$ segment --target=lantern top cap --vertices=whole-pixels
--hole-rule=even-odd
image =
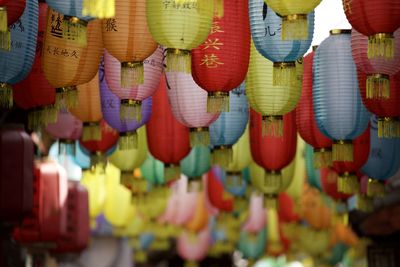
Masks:
[[[351,29],[333,29],[330,31],[330,35],[348,34],[351,34]]]

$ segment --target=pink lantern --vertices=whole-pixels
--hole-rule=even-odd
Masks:
[[[121,119],[135,119],[140,122],[141,118],[141,102],[145,99],[153,95],[159,85],[161,75],[163,71],[163,49],[160,45],[152,55],[143,61],[144,69],[144,83],[127,88],[123,88],[121,84],[121,65],[120,61],[105,50],[104,56],[105,72],[106,81],[111,91],[121,99],[120,113]]]
[[[265,227],[266,219],[266,212],[263,206],[263,197],[264,196],[253,193],[251,196],[249,209],[249,216],[242,229],[246,232],[251,233],[257,233],[262,230],[263,227]]]
[[[208,95],[207,92],[197,85],[193,79],[191,74],[180,72],[166,72],[168,91],[168,98],[169,98],[173,114],[178,121],[190,128],[190,140],[191,146],[200,145],[209,145],[210,141],[208,127],[218,118],[220,113],[213,114],[211,113],[207,113],[207,99]]]
[[[211,243],[211,239],[210,234],[207,228],[196,235],[190,232],[184,232],[178,237],[177,242],[177,251],[179,256],[187,261],[191,262],[195,262],[200,261],[206,256]]]
[[[368,58],[368,37],[360,33],[353,29],[352,32],[352,39],[351,41],[353,58],[358,69],[367,74],[366,93],[366,97],[375,99],[384,98],[390,98],[390,75],[393,75],[400,71],[400,30],[397,30],[394,34],[395,42],[393,58],[378,57]]]

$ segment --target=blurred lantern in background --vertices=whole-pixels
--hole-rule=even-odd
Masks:
[[[222,167],[226,167],[232,160],[233,154],[232,146],[236,143],[243,134],[246,128],[249,114],[247,99],[245,93],[245,88],[244,83],[233,91],[229,99],[230,105],[230,111],[228,112],[221,113],[217,120],[210,125],[210,142],[212,146],[212,158],[213,164],[218,164]]]
[[[101,30],[101,22],[96,20],[90,21],[87,26],[87,45],[83,47],[72,40],[63,38],[64,27],[63,23],[64,15],[49,8],[47,18],[47,26],[44,39],[42,58],[42,65],[46,78],[53,87],[56,88],[56,108],[64,105],[67,107],[73,107],[77,105],[78,98],[76,86],[90,82],[95,76],[97,72],[103,50]]]
[[[250,20],[252,37],[256,48],[261,55],[273,62],[273,74],[272,85],[277,86],[293,86],[296,82],[296,66],[295,61],[302,57],[306,52],[310,46],[313,38],[314,26],[314,13],[307,14],[303,14],[305,31],[302,40],[284,40],[285,32],[284,26],[286,21],[281,17],[281,13],[270,8],[266,4],[263,0],[252,0],[249,2],[250,8]],[[296,3],[297,7],[303,4]],[[274,3],[276,8],[278,3]]]
[[[307,177],[307,181],[309,185],[319,190],[322,190],[321,185],[320,177],[320,173],[319,169],[316,169],[314,165],[315,160],[314,159],[315,155],[313,149],[313,147],[307,144],[305,150],[305,161]]]
[[[9,108],[13,107],[12,86],[15,84],[25,79],[28,75],[34,63],[38,31],[39,17],[39,3],[35,0],[28,0],[22,15],[14,24],[10,25],[11,42],[10,43],[10,51],[6,50],[0,50],[0,107]]]
[[[343,7],[348,20],[355,30],[368,37],[368,58],[383,57],[389,59],[393,58],[395,49],[394,33],[400,26],[400,3],[392,0],[373,1],[361,0],[343,0]]]
[[[209,229],[204,229],[203,231],[197,234],[193,234],[189,232],[183,232],[177,239],[177,251],[179,256],[183,259],[187,261],[185,266],[198,266],[196,262],[199,262],[206,257],[209,247],[211,243]]]
[[[78,141],[75,141],[70,145],[74,147],[68,151],[65,149],[64,142],[63,146],[57,141],[52,144],[49,150],[48,155],[49,158],[54,160],[58,162],[66,171],[68,180],[73,181],[80,181],[82,177],[82,169],[81,162],[78,163],[78,157],[82,160],[82,151],[77,151],[79,150]],[[90,168],[90,162],[88,162],[86,166],[82,166],[85,168]],[[61,150],[65,151],[62,153],[59,151]],[[90,157],[86,156],[87,160]]]
[[[26,0],[1,0],[0,3],[0,49],[10,50],[11,46],[11,39],[10,34],[9,27],[19,19],[23,13],[26,5]]]
[[[299,104],[297,105],[296,112],[296,123],[299,134],[306,142],[314,148],[313,159],[314,157],[314,167],[317,169],[321,167],[330,166],[332,163],[332,154],[331,152],[332,142],[329,138],[322,134],[317,125],[314,112],[313,97],[313,64],[315,47],[312,47],[314,51],[308,54],[304,59],[304,68],[302,88],[302,92]]]
[[[152,115],[146,126],[147,128],[147,139],[150,152],[155,158],[161,161],[165,164],[164,168],[165,172],[164,176],[167,182],[168,182],[179,177],[180,171],[179,165],[181,160],[185,158],[190,153],[189,129],[175,119],[172,113],[167,94],[167,87],[165,77],[162,77],[159,88],[153,97],[153,102]]]
[[[364,132],[368,125],[370,114],[363,105],[358,85],[356,67],[351,55],[351,30],[331,30],[330,36],[323,41],[315,52],[313,64],[313,99],[315,115],[318,127],[324,135],[335,141],[332,148],[333,161],[353,161],[353,155],[352,140],[359,136]]]
[[[243,257],[249,260],[254,261],[258,260],[264,253],[266,245],[267,236],[267,230],[265,227],[256,233],[249,233],[246,231],[242,229],[240,232],[240,237],[239,241],[238,246],[239,251],[243,253]]]
[[[147,158],[143,164],[142,164],[140,169],[143,177],[145,179],[153,186],[161,185],[165,184],[164,173],[164,164],[160,161],[156,159],[150,154],[148,154]]]
[[[255,233],[261,230],[265,227],[266,219],[266,212],[263,206],[263,196],[254,192],[253,192],[250,197],[249,209],[249,213],[245,223],[244,224],[242,228],[242,230],[246,231],[248,233]]]
[[[251,50],[249,70],[246,79],[246,93],[250,106],[253,109],[262,115],[262,136],[283,136],[284,133],[283,128],[283,115],[284,115],[292,111],[296,106],[300,98],[301,92],[301,88],[296,85],[286,86],[274,86],[272,81],[273,63],[261,55],[252,44]]]
[[[115,16],[102,21],[102,26],[104,46],[111,55],[120,61],[120,74],[118,87],[129,88],[138,84],[143,84],[144,80],[144,70],[143,61],[147,58],[157,49],[157,45],[150,33],[147,25],[146,14],[146,1],[142,0],[128,1],[130,0],[115,0]]]
[[[211,167],[211,155],[209,147],[203,146],[193,146],[190,152],[180,163],[182,173],[192,180],[201,180],[203,175],[208,172]]]
[[[206,107],[207,103],[207,93],[198,86],[194,81],[191,75],[186,73],[172,72],[166,72],[167,91],[169,100],[173,114],[178,121],[190,129],[190,143],[192,147],[196,145],[209,145],[210,141],[209,130],[209,125],[213,123],[218,118],[219,114],[213,114],[207,113]]]
[[[306,222],[314,229],[320,230],[327,229],[331,227],[332,221],[332,212],[326,204],[325,204],[320,192],[317,189],[309,187],[308,185],[304,185],[303,194],[300,200],[300,207],[299,214],[302,220]]]
[[[146,2],[146,9],[147,23],[151,34],[155,41],[166,48],[166,63],[168,71],[177,71],[191,73],[191,50],[195,48],[205,41],[211,29],[214,10],[214,0],[192,1],[173,1],[164,3],[157,0],[151,0]]]
[[[232,211],[234,207],[234,203],[233,196],[229,193],[225,191],[223,186],[221,182],[218,178],[218,171],[219,173],[218,167],[212,167],[208,173],[207,174],[207,184],[206,188],[209,199],[211,204],[218,209],[223,212],[230,212]]]
[[[134,119],[140,122],[141,118],[141,104],[143,100],[153,95],[158,88],[163,69],[163,48],[160,46],[154,51],[155,52],[142,62],[144,70],[144,82],[140,85],[129,86],[126,88],[121,87],[121,80],[120,75],[121,71],[120,62],[110,54],[106,50],[104,54],[104,60],[106,81],[111,91],[121,99],[121,104],[120,115],[121,119]]]
[[[192,50],[192,75],[196,83],[202,88],[208,92],[207,111],[212,113],[225,112],[229,111],[230,104],[229,97],[229,92],[235,88],[239,87],[245,78],[249,62],[250,42],[250,37],[248,13],[248,3],[245,1],[236,0],[232,2],[223,1],[223,9],[224,13],[223,17],[214,16],[213,25],[206,41],[196,48]]]

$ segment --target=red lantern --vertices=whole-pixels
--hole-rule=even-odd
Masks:
[[[357,173],[362,166],[367,162],[370,150],[370,127],[368,127],[362,135],[353,140],[353,162],[343,162],[335,161],[332,166],[339,175],[338,180],[338,191],[343,193],[352,194],[356,193],[359,188],[359,184],[358,180]]]
[[[0,222],[18,223],[26,215],[30,213],[32,209],[33,189],[33,168],[34,146],[32,140],[28,134],[24,132],[23,126],[10,125],[8,126],[3,126],[0,130]]]
[[[368,110],[378,116],[378,136],[386,138],[400,137],[400,110],[399,106],[400,100],[400,73],[390,77],[390,99],[371,99],[366,97],[366,83],[367,75],[361,71],[358,71],[358,77],[362,99],[364,104]]]
[[[314,167],[318,168],[332,165],[332,142],[329,138],[322,134],[317,125],[314,113],[313,98],[312,92],[313,90],[313,74],[312,70],[314,55],[314,51],[304,57],[304,61],[303,65],[304,67],[301,99],[296,109],[296,122],[298,131],[301,137],[310,145],[314,147]]]
[[[280,193],[278,198],[279,204],[279,211],[278,209],[279,220],[286,223],[299,221],[300,219],[299,215],[296,213],[295,208],[295,202],[287,193],[283,192],[281,193]]]
[[[208,198],[211,204],[215,207],[224,212],[232,212],[234,207],[234,200],[232,195],[224,190],[224,188],[222,182],[218,180],[218,177],[217,177],[215,168],[211,168],[211,169],[207,174],[207,190]]]
[[[368,58],[381,57],[392,58],[394,53],[394,39],[393,34],[400,26],[400,2],[396,0],[343,0],[343,5],[347,18],[352,26],[359,32],[369,37],[368,46]]]
[[[26,4],[26,0],[0,0],[0,48],[10,50],[10,33],[8,27],[18,20],[22,15],[24,11]]]
[[[218,113],[222,111],[229,112],[229,91],[239,86],[245,78],[248,69],[250,48],[250,30],[248,14],[248,5],[247,1],[236,0],[232,1],[224,1],[223,5],[224,15],[220,18],[215,15],[210,34],[206,41],[197,48],[192,51],[192,74],[193,78],[197,84],[208,92],[207,111],[213,113]]]
[[[46,3],[39,3],[39,29],[37,41],[35,58],[32,69],[28,76],[22,81],[13,86],[13,96],[15,101],[18,106],[26,110],[30,110],[28,117],[28,128],[33,130],[42,125],[45,125],[51,122],[55,122],[57,118],[57,110],[53,107],[56,95],[54,89],[50,84],[45,77],[41,66],[42,64],[41,59],[44,33],[46,28],[47,20],[47,11],[48,7]]]

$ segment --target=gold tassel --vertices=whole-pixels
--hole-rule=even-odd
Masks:
[[[109,18],[111,18],[115,16],[115,0],[83,0],[83,4],[82,13],[85,16],[89,16],[100,19]]]
[[[58,118],[58,110],[52,105],[47,105],[49,106],[43,106],[42,109],[43,116],[42,114],[43,120],[43,124],[46,126],[51,123],[56,123]]]
[[[128,99],[122,99],[120,102],[120,118],[122,121],[131,120],[135,120],[138,122],[142,121],[141,120],[141,104],[142,102],[138,100]]]
[[[131,190],[134,185],[134,181],[136,179],[133,177],[133,173],[129,171],[121,171],[120,182],[120,184]]]
[[[264,181],[264,186],[266,189],[267,187],[269,191],[278,191],[281,189],[282,183],[282,175],[281,171],[267,171],[265,172]]]
[[[319,149],[314,149],[313,161],[315,170],[316,169],[319,169],[325,167],[332,166],[332,151],[331,149],[321,148]]]
[[[105,169],[107,164],[107,156],[101,152],[99,150],[98,152],[91,154],[90,157],[91,172],[96,173],[105,173]]]
[[[297,79],[295,62],[274,62],[273,65],[273,86],[296,86]]]
[[[78,106],[78,94],[77,87],[75,86],[68,86],[66,87],[56,88],[56,97],[54,107],[58,109],[65,108],[73,108]]]
[[[353,174],[345,173],[338,177],[337,188],[339,193],[340,192],[346,194],[354,194],[359,192],[359,189],[360,185],[357,176]]]
[[[121,150],[127,150],[136,149],[138,144],[137,145],[138,139],[137,132],[135,131],[131,131],[133,132],[128,132],[120,133],[120,135],[118,143],[118,149]]]
[[[348,225],[349,221],[349,216],[348,212],[345,212],[337,214],[337,222],[338,222],[344,225]]]
[[[135,264],[136,263],[146,263],[147,259],[147,256],[145,251],[141,250],[135,250],[134,257]]]
[[[400,120],[399,118],[387,117],[379,117],[378,120],[378,137],[381,138],[399,138],[400,136]]]
[[[194,261],[186,261],[184,265],[184,267],[197,267],[199,266],[198,262]]]
[[[221,19],[224,15],[224,0],[214,0],[214,16],[219,19]]]
[[[212,113],[229,112],[230,106],[229,92],[210,92],[209,94],[208,92],[207,105],[207,111],[208,113]]]
[[[42,126],[42,114],[41,110],[37,109],[33,109],[29,111],[28,116],[28,129],[34,131],[39,130],[40,126]]]
[[[264,200],[264,207],[268,209],[272,209],[277,210],[279,207],[277,197],[277,195],[265,195]]]
[[[234,187],[241,186],[242,184],[241,172],[228,172],[226,173],[227,177],[227,183],[228,187]]]
[[[370,197],[383,197],[385,194],[385,183],[378,180],[370,179],[368,180],[367,191],[367,196]]]
[[[143,62],[122,62],[121,65],[121,87],[129,89],[130,88],[144,83],[144,69]]]
[[[365,212],[372,212],[374,208],[373,203],[373,198],[366,196],[361,195],[357,195],[357,199],[356,206],[358,210]]]
[[[203,185],[201,180],[190,180],[189,183],[188,188],[188,192],[197,192],[197,193],[202,191],[203,189]]]
[[[9,109],[13,107],[13,98],[12,89],[11,85],[10,85],[6,83],[0,83],[0,107]]]
[[[268,116],[262,116],[262,135],[263,137],[268,136],[282,137],[283,135],[283,129],[284,125],[283,124],[283,116],[272,116],[266,115]]]
[[[90,140],[96,141],[100,141],[101,139],[101,130],[100,123],[98,122],[84,122],[83,124],[82,141],[92,141]]]
[[[216,146],[213,148],[212,155],[212,164],[214,165],[218,165],[221,167],[225,168],[232,162],[233,154],[232,146],[227,146],[221,145],[223,146]]]
[[[308,36],[308,25],[307,14],[294,14],[292,15],[284,16],[282,20],[282,36],[281,34],[282,40],[307,40]]]
[[[390,80],[389,75],[379,74],[372,74],[374,75],[370,75],[367,77],[366,90],[366,98],[369,99],[388,99],[390,96]]]
[[[63,24],[63,38],[66,39],[75,41],[76,43],[82,47],[86,47],[87,45],[87,22],[76,17],[64,15]]]
[[[200,145],[207,146],[210,144],[210,140],[209,131],[208,127],[200,127],[196,128],[190,128],[190,143],[191,147],[195,147],[196,145]]]
[[[387,59],[392,59],[394,55],[394,42],[395,42],[393,34],[383,33],[379,33],[368,37],[368,58],[371,59],[377,57],[383,57]]]
[[[7,12],[7,7],[0,7],[0,49],[10,51],[11,47],[11,35],[8,27]]]
[[[169,182],[174,180],[179,179],[181,171],[179,165],[167,164],[165,164],[164,167],[164,176],[165,182]]]
[[[190,50],[183,50],[179,49],[167,48],[166,61],[167,68],[166,66],[167,71],[174,72],[180,72],[191,73],[191,54]]]
[[[8,28],[8,24],[7,7],[5,6],[1,6],[0,9],[0,32],[5,32],[9,30]]]
[[[332,150],[332,160],[335,161],[339,161],[352,162],[353,160],[353,145],[351,140],[338,140],[333,143]]]

